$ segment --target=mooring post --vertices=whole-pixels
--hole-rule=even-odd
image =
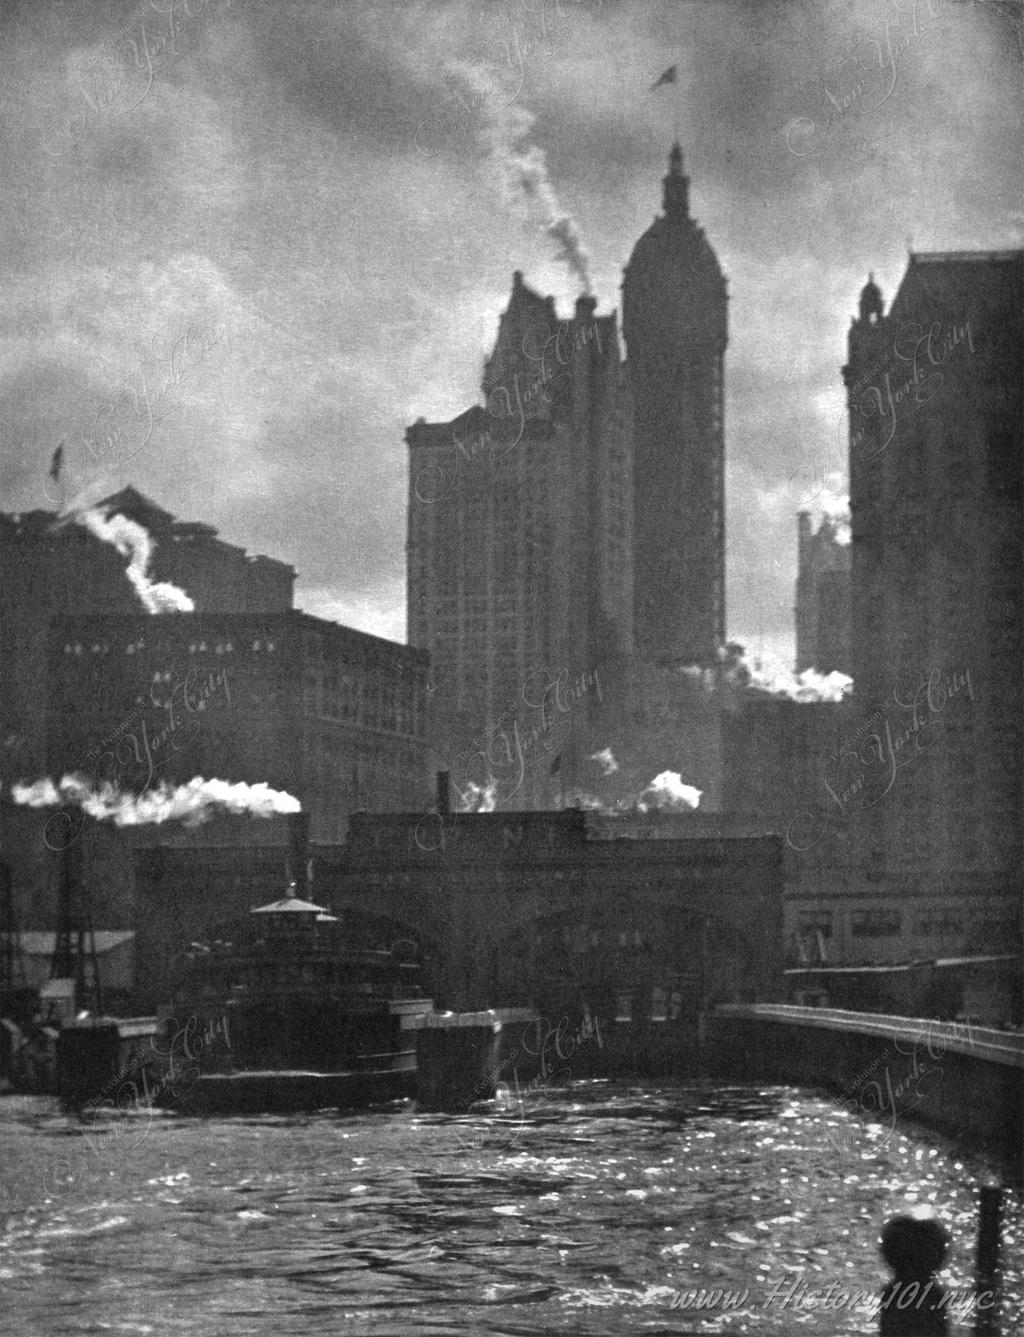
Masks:
[[[983,1186],[980,1193],[978,1237],[975,1276],[975,1297],[978,1304],[975,1333],[993,1335],[998,1333],[998,1278],[1001,1235],[1001,1215],[1003,1191],[999,1186]]]

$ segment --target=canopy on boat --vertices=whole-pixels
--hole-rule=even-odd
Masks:
[[[330,914],[326,908],[302,899],[294,895],[294,883],[289,885],[289,894],[284,898],[264,906],[252,908],[251,914],[275,913],[301,913],[314,914],[321,916]]]

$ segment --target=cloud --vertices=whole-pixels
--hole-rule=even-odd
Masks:
[[[294,563],[317,602],[392,627],[404,568],[407,425],[419,416],[446,417],[477,401],[481,364],[517,267],[568,312],[577,284],[555,260],[550,242],[492,192],[474,105],[460,107],[445,73],[460,62],[509,88],[561,202],[587,240],[599,311],[616,307],[623,263],[660,206],[660,181],[677,119],[695,214],[730,280],[727,393],[729,633],[753,644],[791,639],[796,529],[803,475],[841,492],[845,479],[844,401],[840,380],[848,321],[869,268],[890,298],[904,268],[908,235],[917,249],[1020,244],[1019,44],[1001,5],[918,6],[920,34],[905,46],[892,78],[881,64],[886,31],[908,30],[910,7],[866,0],[847,6],[739,0],[717,5],[578,3],[547,4],[385,3],[206,4],[176,59],[160,58],[144,97],[135,78],[103,113],[88,108],[125,63],[124,36],[143,22],[155,38],[163,21],[148,2],[131,7],[86,0],[73,6],[18,5],[10,14],[0,49],[7,232],[2,262],[9,318],[2,353],[5,506],[45,506],[42,488],[55,444],[66,437],[68,470],[110,492],[130,481],[176,514],[217,524],[225,538]],[[183,380],[142,451],[93,454],[81,442],[108,440],[112,398],[125,384],[162,386],[174,341],[193,324],[225,333]],[[829,125],[819,149],[799,156],[786,139],[800,117]],[[827,123],[828,95],[851,91],[859,61],[866,93]],[[428,154],[418,130],[433,116],[452,129]],[[679,85],[649,93],[650,83],[670,63],[679,63]]]

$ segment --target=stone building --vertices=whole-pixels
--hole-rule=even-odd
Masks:
[[[629,363],[621,362],[616,315],[596,316],[594,297],[579,297],[573,319],[559,320],[552,300],[529,290],[518,273],[483,379],[484,402],[446,423],[418,422],[409,428],[408,619],[410,643],[429,650],[433,666],[435,761],[452,772],[460,789],[488,790],[488,801],[504,809],[556,807],[593,788],[595,773],[588,759],[614,741],[624,769],[641,787],[666,766],[684,769],[691,754],[700,773],[685,778],[713,796],[720,786],[718,715],[675,674],[684,667],[716,668],[724,636],[724,526],[723,363],[726,338],[726,287],[712,250],[689,214],[688,183],[676,144],[664,182],[664,213],[640,239],[625,271],[622,308]],[[572,711],[548,709],[555,698],[572,701]]]
[[[672,147],[664,188],[663,212],[637,242],[625,271],[623,286],[623,330],[634,403],[634,618],[638,657],[651,662],[714,666],[725,637],[724,355],[727,342],[727,284],[711,246],[689,212],[689,179],[684,175],[679,144]]]
[[[50,621],[58,616],[91,613],[130,613],[139,611],[139,600],[125,575],[126,557],[81,525],[52,512],[39,510],[20,514],[0,514],[0,554],[5,578],[0,583],[0,618],[4,633],[0,643],[0,717],[3,733],[5,778],[33,778],[45,771],[47,739],[47,637]],[[293,608],[294,568],[272,558],[253,555],[220,539],[212,526],[180,521],[129,486],[95,505],[100,513],[121,515],[144,528],[154,543],[149,575],[155,581],[171,583],[186,591],[199,611],[232,612],[278,612]]]
[[[543,699],[560,677],[578,699],[577,721],[599,705],[601,674],[607,683],[632,646],[632,484],[628,404],[620,361],[615,316],[595,317],[595,299],[579,298],[573,318],[559,321],[552,299],[538,296],[517,275],[483,379],[484,406],[474,406],[445,424],[420,421],[409,428],[408,635],[410,644],[430,651],[437,734],[445,762],[459,775],[486,783],[488,771],[501,771],[500,761],[487,759],[490,738],[515,724],[520,734],[544,730]],[[524,806],[550,805],[557,788],[570,780],[578,759],[573,747],[578,730],[555,752],[544,748],[546,761],[509,786],[499,773],[499,802]],[[479,776],[464,762],[477,754]]]
[[[1022,859],[1022,429],[1021,349],[1024,251],[913,254],[887,313],[878,287],[869,279],[850,329],[845,381],[850,408],[854,705],[866,734],[854,754],[844,756],[841,786],[857,819],[858,856],[867,878],[885,892],[889,932],[912,904],[956,928],[964,949],[987,949],[1018,940]]]
[[[344,849],[318,851],[316,896],[338,914],[372,905],[377,912],[417,927],[427,966],[429,987],[439,1006],[460,1010],[533,1004],[555,1025],[565,1016],[569,1032],[604,1036],[604,1064],[664,1070],[693,1049],[701,1015],[715,1002],[779,999],[782,986],[782,842],[723,819],[602,818],[576,809],[553,812],[445,813],[443,801],[431,814],[355,814]]]
[[[796,635],[796,672],[812,669],[824,675],[836,672],[852,677],[851,630],[851,548],[848,536],[843,537],[836,522],[825,516],[816,532],[807,511],[798,514],[798,569],[795,611]]]
[[[341,840],[347,814],[359,808],[403,810],[430,800],[425,737],[427,657],[423,652],[292,610],[284,613],[99,616],[57,619],[51,630],[51,730],[47,770],[52,776],[81,771],[98,784],[111,783],[123,792],[141,794],[163,781],[180,785],[195,776],[265,784],[293,795],[310,815],[314,839]]]

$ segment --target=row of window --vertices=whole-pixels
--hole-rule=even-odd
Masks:
[[[904,930],[903,916],[898,909],[875,909],[853,913],[850,925],[851,936],[857,938],[878,938],[899,936]],[[941,911],[920,916],[912,928],[908,924],[907,929],[922,937],[937,937],[962,933],[966,926],[962,916]],[[828,913],[808,912],[798,916],[797,933],[801,936],[820,935],[827,940],[833,937],[833,917]],[[993,932],[1005,931],[1010,935],[1019,931],[1019,924],[996,915],[969,921],[968,927]]]
[[[645,1018],[655,1023],[661,1023],[678,1020],[682,1012],[682,994],[678,991],[655,986],[650,991],[650,1010]],[[619,1023],[630,1023],[641,1018],[636,996],[633,991],[619,991],[616,996],[616,1011],[615,1020]]]
[[[118,647],[112,647],[110,642],[102,641],[90,644],[81,642],[65,643],[63,647],[63,655],[80,657],[84,654],[106,655]],[[187,650],[190,655],[211,653],[217,655],[222,655],[235,652],[234,641],[201,641],[189,643]],[[277,646],[275,640],[258,638],[251,643],[251,651],[255,653],[265,652],[272,653],[276,652]],[[145,641],[140,639],[120,647],[124,654],[129,655],[142,652],[145,647]]]

